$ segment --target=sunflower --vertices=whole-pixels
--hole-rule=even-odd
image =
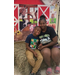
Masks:
[[[19,31],[16,32],[15,30],[15,35],[17,33],[18,36],[21,32]]]

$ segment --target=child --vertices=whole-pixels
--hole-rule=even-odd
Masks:
[[[32,75],[36,75],[34,74],[38,75],[41,75],[39,71],[39,69],[43,60],[43,58],[40,52],[37,48],[37,45],[39,41],[38,35],[40,34],[41,30],[42,29],[38,26],[36,26],[33,31],[33,34],[28,35],[28,38],[27,36],[25,43],[26,41],[26,47],[27,51],[26,49],[26,55],[29,63],[33,68],[31,73],[29,74]],[[33,57],[34,55],[37,59],[35,62],[35,59]]]

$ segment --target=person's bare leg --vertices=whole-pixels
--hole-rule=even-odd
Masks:
[[[56,64],[56,66],[58,66],[60,62],[60,49],[56,48],[52,48],[51,53],[52,51],[52,58]]]
[[[51,66],[51,62],[50,64],[51,58],[51,52],[49,48],[45,48],[41,50],[41,53],[45,62],[48,66],[49,68]]]

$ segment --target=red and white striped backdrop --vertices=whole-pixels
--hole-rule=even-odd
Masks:
[[[14,27],[15,25],[18,31],[19,29],[19,4],[14,4]],[[15,27],[14,30],[15,32]]]
[[[38,26],[39,24],[39,19],[42,14],[45,15],[47,23],[48,24],[49,23],[50,15],[50,6],[44,5],[38,5]]]

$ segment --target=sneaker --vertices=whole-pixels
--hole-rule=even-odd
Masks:
[[[41,75],[41,70],[39,69],[36,73],[36,75]]]
[[[54,73],[59,74],[60,72],[60,67],[59,66],[55,66],[57,67],[55,68]]]
[[[53,69],[49,68],[46,70],[46,74],[48,75],[52,75],[52,70]]]

